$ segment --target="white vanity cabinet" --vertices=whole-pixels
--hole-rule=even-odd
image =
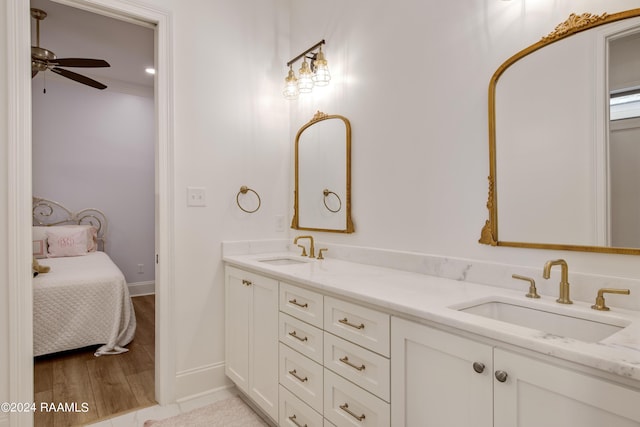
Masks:
[[[293,427],[336,426],[390,427],[390,372],[389,351],[390,315],[289,284],[280,282],[279,313],[280,362],[279,367],[280,395],[280,425]]]
[[[278,284],[276,280],[265,277],[230,266],[225,267],[225,374],[267,414],[275,420],[278,420]]]
[[[393,378],[391,390],[392,408],[392,425],[411,427],[493,427],[493,358],[491,346],[450,334],[396,317],[392,317],[391,326],[391,367]]]
[[[625,386],[566,367],[562,367],[486,344],[394,317],[392,321],[392,368],[393,378],[391,391],[392,407],[392,425],[411,427],[433,427],[446,425],[452,427],[540,427],[565,427],[569,426],[592,427],[640,427],[640,390]]]
[[[565,427],[569,426],[592,427],[640,427],[640,390],[629,387],[567,368],[561,367],[495,347],[494,352],[494,367],[507,374],[506,381],[494,383],[494,426],[499,427]]]
[[[279,293],[279,330],[280,350],[279,361],[280,407],[279,422],[280,426],[299,427],[322,427],[324,423],[323,414],[324,401],[323,334],[323,295],[281,281]]]
[[[390,331],[390,316],[385,313],[325,295],[324,302],[324,362],[325,370],[324,381],[324,417],[338,427],[349,426],[390,427],[389,379]]]

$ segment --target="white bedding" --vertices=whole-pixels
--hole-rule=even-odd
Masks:
[[[93,252],[82,256],[41,259],[39,264],[51,266],[51,271],[33,278],[34,294],[33,310],[34,314],[34,355],[36,356],[94,345],[101,345],[95,355],[120,353],[127,351],[124,347],[133,339],[136,327],[136,319],[125,278],[122,273],[109,257],[104,252]]]

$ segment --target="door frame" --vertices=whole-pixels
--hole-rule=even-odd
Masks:
[[[22,0],[7,0],[6,11],[7,54],[9,59],[7,66],[8,145],[7,156],[8,167],[7,212],[8,240],[7,246],[9,306],[8,366],[9,370],[9,400],[15,402],[32,402],[34,397],[33,376],[33,322],[31,260],[32,256],[31,237],[32,174],[30,45],[31,39],[29,2]],[[156,274],[155,278],[156,300],[155,399],[162,405],[175,402],[175,344],[173,295],[174,287],[173,243],[174,239],[173,192],[174,175],[173,112],[172,16],[169,11],[124,0],[53,0],[59,3],[120,19],[141,21],[155,25],[155,63],[156,69],[154,94],[156,131],[155,152],[155,193]],[[9,420],[11,426],[33,426],[33,415],[11,413]]]

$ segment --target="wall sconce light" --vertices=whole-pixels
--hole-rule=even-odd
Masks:
[[[283,94],[286,99],[295,100],[300,93],[308,93],[312,91],[314,86],[324,86],[328,85],[331,78],[327,64],[327,61],[322,50],[322,45],[325,44],[325,39],[321,41],[286,63],[289,68],[287,77],[285,79],[285,86]],[[298,77],[295,76],[293,69],[293,63],[304,57],[301,67],[298,72]],[[306,62],[308,58],[311,62]]]

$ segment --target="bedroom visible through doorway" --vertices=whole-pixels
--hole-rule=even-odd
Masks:
[[[154,396],[155,336],[155,299],[154,295],[132,297],[137,319],[137,336],[128,347],[130,351],[121,355],[94,357],[94,348],[87,348],[38,357],[34,360],[34,401],[38,409],[42,403],[48,405],[59,402],[79,404],[78,411],[38,411],[34,413],[34,426],[75,425],[85,425],[124,412],[156,404]],[[87,412],[83,412],[81,404],[86,404]]]
[[[35,400],[48,398],[52,402],[76,402],[85,392],[91,415],[92,420],[155,403],[154,393],[155,339],[155,264],[156,245],[155,180],[156,120],[153,76],[145,72],[145,68],[155,65],[153,25],[137,25],[47,0],[31,0],[31,6],[46,11],[48,16],[40,23],[40,44],[63,58],[79,57],[105,59],[111,66],[107,68],[68,68],[108,86],[105,90],[99,90],[47,71],[38,73],[32,80],[32,166],[33,196],[55,200],[74,210],[90,207],[104,211],[109,221],[105,251],[125,276],[138,320],[137,330],[126,354],[93,357],[94,348],[87,348],[35,358],[34,382]],[[36,417],[36,425],[49,425],[44,421]],[[56,389],[56,382],[66,385]],[[137,75],[137,64],[141,64]]]

